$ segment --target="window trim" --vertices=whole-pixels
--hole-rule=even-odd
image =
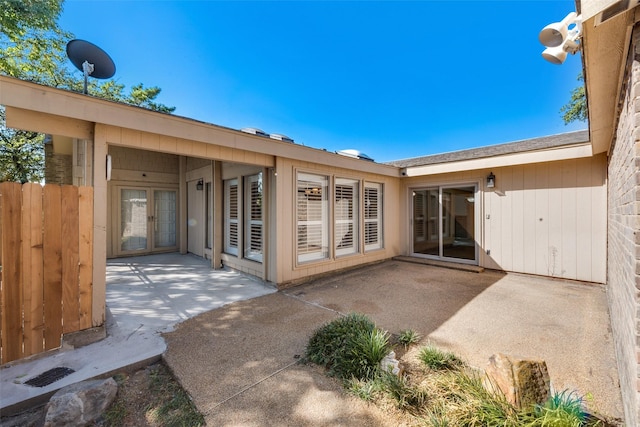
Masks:
[[[333,192],[333,210],[334,218],[333,222],[334,244],[335,258],[361,253],[360,234],[360,222],[361,218],[360,205],[360,193],[361,181],[357,179],[337,177],[334,179]],[[347,211],[351,209],[351,218],[340,218],[338,217],[340,200],[345,200],[344,196],[338,200],[339,194],[338,187],[351,188],[351,206],[347,207]],[[339,228],[339,224],[346,224],[351,225],[351,245],[343,248],[339,247],[346,235],[338,239]]]
[[[244,184],[244,210],[243,214],[244,220],[243,228],[244,242],[244,258],[258,262],[263,262],[264,246],[264,184],[262,171],[256,174],[243,176]],[[255,181],[260,183],[260,197],[262,201],[260,208],[260,220],[252,218],[253,203],[252,196],[253,196],[251,183]],[[253,236],[252,229],[254,225],[259,225],[260,229],[260,251],[252,251],[252,240]]]
[[[239,224],[242,201],[239,196],[241,189],[237,178],[224,180],[224,247],[224,252],[231,255],[238,256],[239,252],[239,248],[241,240]],[[236,214],[235,218],[231,218],[231,188],[236,187],[236,204],[235,208]],[[235,224],[236,232],[236,245],[232,246],[231,231],[232,224]]]
[[[371,182],[365,181],[363,187],[363,221],[364,225],[363,234],[364,249],[365,253],[385,248],[384,247],[384,230],[383,226],[384,216],[384,185],[381,183]],[[376,218],[367,218],[369,209],[367,205],[367,190],[375,189],[377,192],[377,197]],[[368,230],[367,224],[377,224],[376,230],[377,234],[377,240],[373,243],[367,243],[368,238],[367,237]]]
[[[331,229],[330,222],[330,204],[329,191],[330,175],[310,173],[298,171],[295,175],[295,230],[294,234],[295,244],[295,258],[298,264],[331,260],[330,249],[330,233]],[[301,232],[301,228],[305,226],[307,231],[310,225],[320,225],[320,242],[318,250],[300,253]],[[308,217],[309,198],[319,196],[320,200],[314,200],[320,202],[319,211],[320,219],[310,219],[301,220],[303,214]],[[303,190],[301,183],[308,183],[307,188]],[[307,233],[305,246],[310,246]],[[304,204],[306,212],[301,212],[301,208]],[[307,203],[301,204],[306,199]],[[301,200],[301,191],[303,199]]]

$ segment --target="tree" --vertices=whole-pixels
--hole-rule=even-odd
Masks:
[[[53,87],[79,92],[83,91],[84,77],[81,72],[70,68],[66,53],[66,43],[74,35],[59,28],[57,21],[62,9],[63,0],[0,0],[0,74]],[[6,127],[4,108],[0,107],[0,177],[0,181],[41,181],[44,175],[44,153],[43,149],[44,135],[33,132],[13,130]],[[161,90],[158,86],[146,87],[141,83],[134,85],[128,92],[125,86],[112,79],[98,82],[94,79],[90,79],[88,91],[93,96],[137,106],[165,113],[171,113],[176,109],[155,101]]]
[[[569,103],[560,108],[560,112],[565,123],[568,124],[574,121],[587,121],[588,117],[588,110],[584,83],[584,78],[581,71],[577,78],[578,81],[583,82],[580,86],[572,90]]]
[[[62,1],[56,0],[0,0],[0,27],[5,36],[14,41],[24,37],[29,30],[33,29],[48,30],[57,28],[57,20],[62,10]]]
[[[23,183],[30,182],[39,182],[43,180],[44,176],[44,135],[39,133],[6,128],[5,123],[5,113],[3,107],[0,111],[0,182],[7,181],[15,181]]]

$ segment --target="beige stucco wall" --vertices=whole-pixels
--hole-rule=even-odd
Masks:
[[[595,157],[495,168],[403,179],[401,218],[410,218],[410,189],[430,186],[476,184],[479,190],[478,217],[480,223],[476,225],[476,240],[479,245],[479,265],[487,268],[602,283],[606,280],[605,272],[606,242],[606,156],[600,155]],[[402,245],[404,253],[411,253],[411,231],[408,220],[402,230]],[[485,188],[486,177],[491,171],[496,177],[496,186],[492,189]]]
[[[386,259],[399,254],[399,218],[397,209],[399,193],[399,178],[393,175],[400,173],[390,167],[319,152],[318,162],[309,162],[252,152],[237,143],[235,148],[215,145],[216,138],[212,136],[212,144],[112,126],[105,127],[113,163],[111,187],[141,179],[142,173],[147,166],[155,168],[147,170],[145,179],[158,180],[166,183],[175,182],[177,170],[179,179],[178,155],[186,156],[185,167],[186,171],[208,164],[213,160],[220,161],[220,180],[245,176],[262,170],[265,181],[265,239],[264,259],[261,264],[238,256],[221,253],[223,264],[282,286],[300,282],[309,277]],[[294,210],[295,206],[295,170],[318,173],[335,177],[353,178],[383,184],[384,217],[383,221],[384,249],[342,257],[300,265],[296,263]],[[305,148],[297,145],[266,140],[263,144],[273,144],[274,153],[280,154]],[[115,204],[109,199],[111,230],[117,230]],[[334,159],[333,164],[353,164],[353,168],[327,166],[327,155]],[[358,170],[358,165],[365,169],[380,169],[383,173],[375,173]],[[221,212],[218,208],[213,210],[221,221]],[[116,242],[118,237],[112,233],[109,241]],[[108,252],[111,257],[116,252],[111,245]],[[256,139],[256,137],[242,135],[237,138]],[[111,190],[109,197],[114,197]]]
[[[275,261],[277,273],[275,279],[280,286],[287,286],[298,283],[306,278],[390,258],[401,253],[399,236],[400,220],[398,208],[400,200],[400,179],[376,174],[363,172],[356,169],[348,169],[319,165],[312,162],[297,161],[284,158],[277,158],[275,173],[275,190],[277,194],[277,214],[272,224],[273,234],[277,234],[276,260]],[[297,186],[296,177],[297,171],[329,176],[332,181],[335,177],[361,179],[361,187],[363,182],[381,183],[383,187],[383,231],[384,247],[378,250],[340,257],[336,257],[332,248],[332,240],[330,236],[330,252],[329,259],[315,262],[297,263],[296,244],[296,190]],[[332,223],[331,215],[328,223]]]
[[[111,179],[108,183],[107,204],[108,208],[107,213],[108,232],[107,241],[107,257],[113,257],[118,256],[119,229],[118,192],[121,187],[150,189],[155,188],[170,188],[177,189],[179,184],[179,159],[178,155],[150,151],[119,146],[110,145],[108,151],[112,161]]]

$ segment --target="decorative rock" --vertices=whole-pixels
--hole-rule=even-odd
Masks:
[[[495,392],[497,387],[502,392],[510,403],[519,408],[525,408],[535,404],[541,404],[547,401],[550,395],[550,380],[545,360],[532,360],[510,356],[499,353],[491,356],[486,371],[485,388]]]
[[[117,384],[113,378],[103,380],[97,380],[85,381],[70,385],[61,389],[54,394],[48,403],[46,413],[44,427],[73,426],[81,427],[89,425],[99,418],[106,409],[114,400],[117,392]]]
[[[384,372],[388,372],[394,375],[398,376],[402,373],[399,365],[399,361],[396,358],[395,352],[391,351],[390,353],[386,355],[380,363],[381,368]]]

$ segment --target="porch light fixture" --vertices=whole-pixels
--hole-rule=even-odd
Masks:
[[[204,187],[203,180],[204,179],[200,179],[196,185],[196,190],[198,191],[202,191]]]
[[[486,187],[489,188],[494,188],[495,186],[495,176],[492,172],[487,176],[486,181]]]
[[[542,54],[544,59],[554,64],[561,65],[566,59],[568,53],[574,54],[578,51],[580,46],[577,40],[581,37],[582,27],[582,17],[574,12],[571,12],[560,22],[550,24],[543,28],[539,35],[539,40],[543,45],[547,47]]]

